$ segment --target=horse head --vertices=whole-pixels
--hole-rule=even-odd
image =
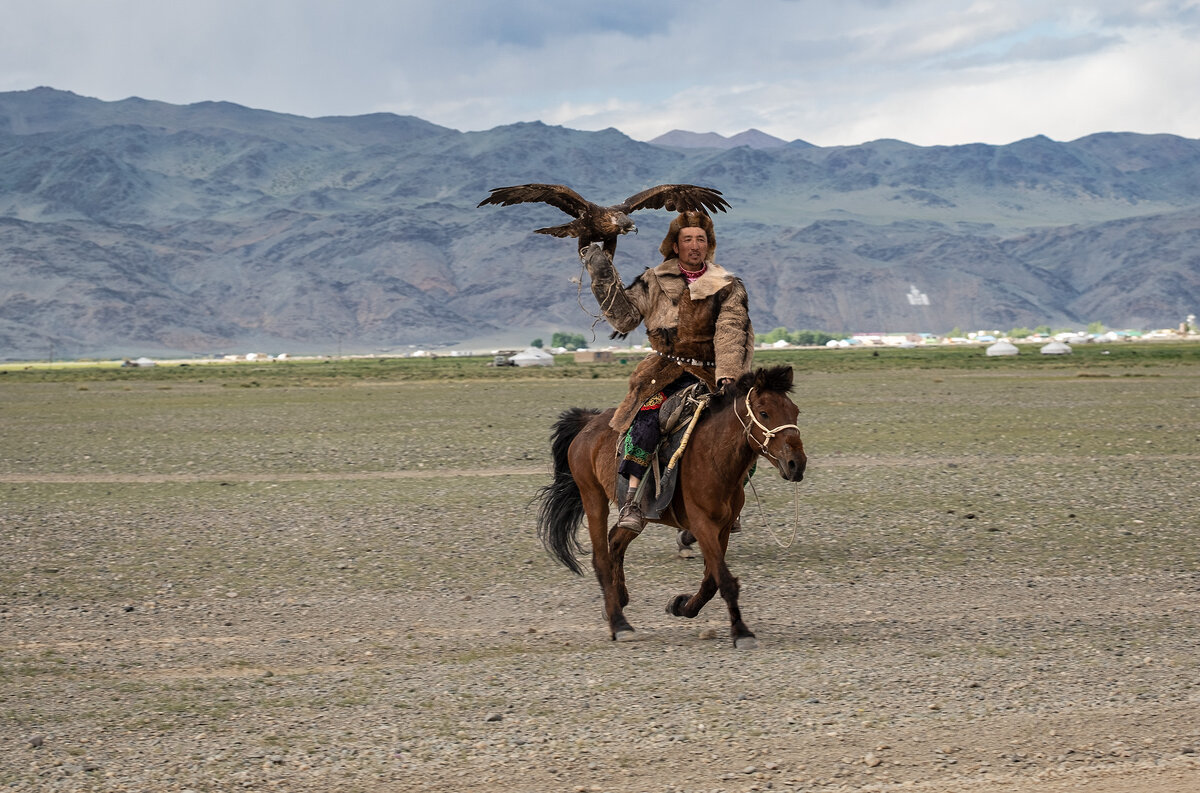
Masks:
[[[786,481],[802,481],[806,467],[807,459],[797,424],[799,409],[789,396],[793,386],[793,370],[789,365],[769,368],[760,368],[742,376],[733,388],[734,409],[744,428],[749,445],[773,464]]]

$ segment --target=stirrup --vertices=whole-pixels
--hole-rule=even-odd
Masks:
[[[646,519],[640,505],[636,503],[635,498],[631,497],[620,509],[615,527],[626,529],[639,535],[644,528],[646,523]]]

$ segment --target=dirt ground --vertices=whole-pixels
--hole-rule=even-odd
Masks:
[[[433,387],[419,384],[331,395],[329,388],[239,393],[209,416],[205,386],[129,394],[5,389],[0,526],[0,788],[17,791],[835,791],[1191,793],[1200,789],[1200,591],[1197,372],[1185,369],[1144,381],[1035,377],[998,380],[913,373],[871,392],[850,376],[813,377],[803,392],[811,475],[797,489],[761,468],[729,561],[742,583],[742,609],[761,646],[735,651],[719,599],[690,622],[665,614],[668,598],[698,585],[703,560],[678,558],[670,530],[651,526],[629,552],[630,617],[639,640],[620,644],[607,639],[596,582],[555,566],[533,534],[530,498],[547,479],[541,451],[551,417],[564,405],[597,402],[582,384],[524,384],[478,397],[519,418],[458,444],[462,430],[429,417]],[[268,423],[279,411],[317,423],[333,409],[345,418],[299,435],[277,434]],[[422,439],[373,464],[381,431],[397,436],[423,419]],[[23,407],[36,401],[53,422],[37,441],[18,440]],[[221,429],[230,410],[265,429],[249,439]],[[174,432],[159,425],[197,433],[184,453]],[[1050,416],[1045,404],[1071,406]]]

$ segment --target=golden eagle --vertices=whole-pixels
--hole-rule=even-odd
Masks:
[[[709,210],[725,211],[730,206],[719,190],[687,184],[665,184],[646,189],[613,206],[604,207],[586,200],[572,189],[559,185],[533,183],[529,184],[491,189],[489,196],[479,203],[478,208],[488,204],[506,206],[528,202],[542,202],[550,204],[575,217],[574,221],[563,225],[539,229],[534,232],[560,237],[577,237],[580,252],[595,242],[603,242],[605,251],[611,256],[615,253],[617,236],[637,229],[628,214],[639,209],[665,209],[676,212],[696,211],[708,214]]]

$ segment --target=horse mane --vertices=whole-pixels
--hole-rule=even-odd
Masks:
[[[741,376],[730,389],[725,389],[717,392],[710,401],[710,409],[715,412],[721,410],[733,402],[735,397],[744,397],[752,388],[761,392],[768,392],[790,394],[794,387],[792,366],[782,365],[768,368],[758,368]]]

